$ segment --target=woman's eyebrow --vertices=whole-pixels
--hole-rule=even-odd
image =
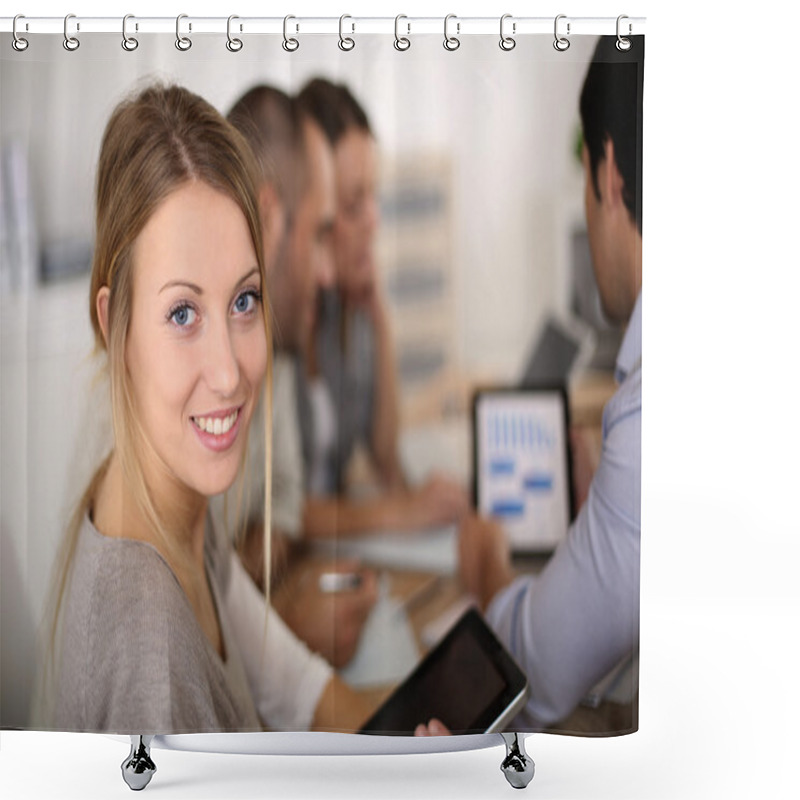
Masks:
[[[236,285],[237,289],[244,283],[254,275],[259,274],[259,267],[254,267],[247,273],[240,278]]]
[[[203,293],[202,289],[198,286],[188,281],[178,280],[168,282],[162,286],[158,293],[162,293],[166,289],[179,286],[187,287],[198,295],[202,295]]]
[[[166,283],[162,286],[158,293],[162,293],[165,289],[181,286],[188,288],[198,295],[202,295],[203,291],[201,287],[189,281],[179,280],[174,280]],[[254,267],[239,279],[236,284],[235,288],[238,288],[251,277],[259,273],[258,267]]]

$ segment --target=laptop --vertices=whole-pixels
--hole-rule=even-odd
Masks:
[[[572,378],[583,370],[590,363],[595,347],[596,338],[591,328],[576,318],[565,318],[549,315],[538,332],[524,369],[520,384],[521,388],[529,388],[555,386],[568,386]]]

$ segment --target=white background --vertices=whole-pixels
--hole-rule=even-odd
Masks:
[[[795,319],[800,261],[796,249],[798,165],[795,118],[797,11],[786,4],[761,3],[747,13],[722,3],[716,15],[684,0],[624,7],[606,2],[494,6],[486,2],[406,2],[403,7],[349,0],[346,7],[303,0],[275,8],[241,0],[233,7],[138,0],[129,6],[85,0],[80,6],[41,0],[17,11],[32,15],[108,15],[174,16],[182,12],[211,15],[424,15],[497,16],[504,11],[518,15],[647,16],[645,75],[645,248],[642,626],[640,732],[630,737],[598,741],[540,735],[527,740],[538,767],[527,796],[542,798],[795,798],[800,784],[795,766],[800,720],[798,638],[800,625],[798,489],[797,352],[800,337]],[[501,750],[404,757],[291,758],[155,753],[159,770],[147,792],[154,797],[490,798],[511,796],[499,769]],[[2,732],[0,743],[0,785],[4,797],[128,797],[118,769],[127,747],[100,736]]]

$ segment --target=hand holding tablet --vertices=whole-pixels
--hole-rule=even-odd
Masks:
[[[429,732],[425,735],[492,733],[502,730],[523,707],[528,691],[526,677],[475,609],[465,613],[451,630],[363,726],[359,732],[386,735],[413,735],[421,725]]]

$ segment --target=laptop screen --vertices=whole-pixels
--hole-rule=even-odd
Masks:
[[[579,343],[575,338],[571,338],[564,330],[549,322],[543,329],[527,363],[522,381],[522,388],[529,388],[543,385],[547,386],[566,385],[572,368],[579,353],[580,347]]]
[[[571,519],[572,501],[566,396],[564,390],[556,389],[494,390],[478,392],[474,404],[474,463],[476,507],[481,514],[498,520],[505,528],[513,553],[551,551],[566,535]]]

